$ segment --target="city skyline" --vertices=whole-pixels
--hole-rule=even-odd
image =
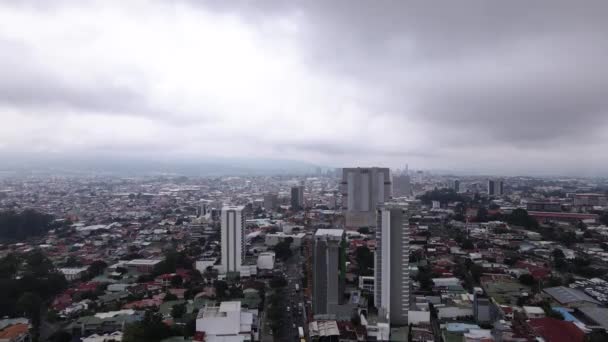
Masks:
[[[407,161],[421,169],[474,170],[489,174],[602,175],[608,170],[608,163],[599,157],[608,145],[606,85],[608,81],[603,57],[608,49],[603,36],[607,30],[605,2],[590,2],[583,5],[565,2],[517,3],[499,4],[475,1],[437,6],[426,4],[343,2],[286,3],[273,1],[255,2],[184,2],[86,2],[46,1],[6,2],[0,5],[0,88],[0,155],[4,165],[44,157],[52,160],[127,159],[176,163],[182,161],[249,158],[289,160],[331,167],[353,164],[398,167]]]

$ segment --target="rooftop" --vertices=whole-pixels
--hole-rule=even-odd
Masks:
[[[608,329],[608,308],[583,307],[578,309],[581,312],[588,318],[594,321],[600,326],[604,328],[604,329]]]
[[[579,290],[561,286],[543,289],[545,292],[554,298],[554,299],[563,304],[582,301],[588,302],[596,304],[601,304],[599,302],[583,292]]]
[[[152,266],[162,261],[161,259],[134,259],[127,262],[126,263],[127,265],[136,266],[143,266],[147,265]]]
[[[29,329],[29,325],[20,323],[18,324],[11,325],[2,330],[0,330],[0,339],[5,339],[10,340],[15,338],[23,334],[27,333]]]
[[[318,229],[315,234],[315,236],[331,236],[341,238],[344,234],[344,230],[340,229]]]
[[[231,205],[227,205],[222,207],[222,211],[232,210],[241,211],[244,209],[244,206],[237,206]]]

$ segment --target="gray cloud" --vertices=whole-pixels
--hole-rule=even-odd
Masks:
[[[560,150],[586,152],[576,161],[607,171],[608,165],[585,158],[601,152],[608,144],[608,38],[608,2],[536,1],[491,2],[479,0],[440,3],[392,1],[185,1],[169,3],[152,2],[132,18],[140,24],[151,23],[150,34],[141,40],[165,42],[158,50],[144,44],[152,53],[150,59],[161,56],[140,69],[139,60],[124,53],[127,66],[114,72],[134,78],[134,82],[118,82],[119,76],[101,73],[98,78],[73,79],[63,75],[41,56],[31,53],[27,45],[3,39],[0,25],[0,51],[11,51],[0,55],[0,104],[16,108],[54,106],[86,112],[141,116],[168,123],[205,121],[207,110],[224,119],[217,124],[170,131],[176,135],[196,140],[198,134],[209,138],[188,145],[212,146],[219,153],[246,153],[236,137],[264,136],[259,145],[269,158],[292,152],[311,162],[318,154],[331,161],[380,157],[390,165],[399,165],[412,158],[426,167],[455,167],[477,163],[502,170],[501,159],[489,160],[492,149],[501,150],[501,158],[511,159],[516,153],[528,158],[515,167],[520,170],[534,160],[551,155],[551,168],[572,167],[562,160]],[[235,23],[235,31],[224,25],[226,42],[185,39],[180,35],[200,27],[180,25],[184,19],[193,19],[184,14],[201,17],[198,22],[220,17]],[[128,143],[144,149],[162,128],[152,126],[137,140],[125,136],[109,145]],[[34,1],[23,7],[50,15],[65,8],[79,7],[70,2],[58,1],[39,6]],[[249,68],[231,69],[252,60],[267,73],[242,76]],[[148,9],[167,14],[161,23],[152,21]],[[198,48],[196,58],[181,64],[186,56]],[[224,48],[228,55],[205,58]],[[162,50],[176,48],[182,55],[171,55]],[[259,53],[247,44],[269,53],[251,56],[246,53]],[[158,80],[170,81],[172,87],[153,83]],[[274,92],[277,78],[286,85]],[[158,97],[166,101],[167,107],[156,105]],[[153,70],[157,79],[148,76],[146,67]],[[162,151],[163,139],[152,147]],[[122,56],[119,48],[108,53]],[[213,76],[196,72],[202,68]],[[240,34],[244,27],[251,35]]]
[[[400,148],[391,147],[387,148],[374,147],[357,144],[353,142],[347,143],[340,143],[332,141],[325,142],[317,141],[310,141],[312,142],[288,143],[279,147],[280,150],[288,152],[293,150],[303,152],[314,152],[321,153],[336,157],[341,156],[374,155],[379,155],[402,158],[434,158],[438,155],[427,150],[415,150],[404,146]]]
[[[0,57],[0,104],[23,108],[42,108],[55,107],[76,110],[82,113],[101,112],[108,114],[133,115],[149,115],[163,117],[167,112],[154,107],[142,92],[146,89],[137,89],[132,86],[121,85],[106,78],[101,78],[97,80],[77,81],[59,71],[54,71],[44,66],[45,60],[39,60],[21,43],[0,38],[0,51],[5,51]],[[144,86],[143,82],[138,82],[138,86]],[[40,113],[45,111],[30,111]]]
[[[255,22],[262,22],[270,17],[293,16],[301,27],[300,39],[309,65],[357,82],[363,87],[383,89],[388,98],[378,108],[395,113],[407,120],[419,120],[433,125],[435,131],[457,129],[461,131],[481,132],[487,139],[514,143],[531,144],[567,138],[574,143],[583,135],[588,139],[605,129],[608,122],[608,70],[605,59],[608,55],[607,24],[608,3],[601,1],[578,3],[566,1],[529,2],[517,1],[502,2],[472,1],[442,3],[391,1],[326,1],[292,2],[289,7],[280,1],[244,2],[216,4],[212,8],[225,12],[231,11]],[[404,109],[408,102],[414,110]]]

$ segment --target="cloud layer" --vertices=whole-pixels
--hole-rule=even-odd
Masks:
[[[603,2],[504,2],[470,1],[433,5],[427,2],[311,1],[183,1],[83,1],[7,2],[0,6],[0,154],[17,152],[80,155],[111,154],[147,156],[169,160],[173,158],[210,159],[216,156],[291,159],[336,166],[375,164],[478,171],[496,173],[564,173],[601,174],[608,170],[608,162],[603,156],[608,146],[608,39],[608,6]]]

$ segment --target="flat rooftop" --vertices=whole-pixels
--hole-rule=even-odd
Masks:
[[[222,207],[222,211],[234,210],[241,211],[244,209],[244,206],[228,205]]]
[[[340,229],[318,229],[315,234],[315,236],[330,236],[337,237],[341,238],[344,234],[344,230]]]
[[[163,260],[159,259],[132,259],[134,260],[127,261],[126,264],[129,265],[134,266],[143,265],[141,266],[148,265],[155,265]]]

